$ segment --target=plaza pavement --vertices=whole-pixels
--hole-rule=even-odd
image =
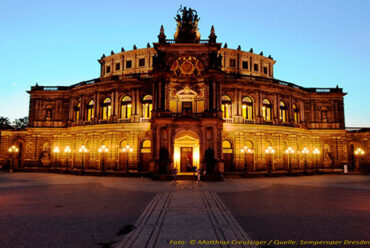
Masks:
[[[326,237],[338,239],[342,237],[351,238],[368,238],[370,209],[370,176],[331,175],[270,178],[227,179],[223,182],[204,182],[200,184],[189,181],[170,182],[166,181],[153,181],[147,178],[133,178],[80,176],[45,173],[0,173],[0,247],[141,247],[253,247],[246,245],[216,245],[203,242],[263,240],[301,237],[292,235],[299,229],[313,235],[301,236],[305,238],[322,239]],[[129,234],[116,236],[116,232],[124,224],[132,224],[137,227]],[[360,231],[347,232],[360,227]],[[321,227],[325,224],[329,223],[328,228]],[[310,202],[315,203],[308,208]]]

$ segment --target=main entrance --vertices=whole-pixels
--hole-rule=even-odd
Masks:
[[[193,148],[191,147],[181,147],[180,149],[181,153],[180,157],[181,171],[182,172],[192,172],[193,162]]]
[[[194,133],[190,131],[186,131],[181,133],[175,138],[174,147],[174,161],[173,168],[176,169],[180,173],[188,173],[193,172],[193,167],[199,168],[199,140],[198,136]]]

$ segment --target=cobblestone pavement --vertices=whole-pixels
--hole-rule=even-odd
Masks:
[[[147,178],[133,178],[80,176],[46,173],[0,173],[0,247],[111,247],[109,243],[116,242],[115,247],[180,247],[170,241],[183,241],[187,243],[181,247],[205,247],[209,245],[200,245],[197,241],[268,240],[311,239],[318,240],[369,239],[370,224],[370,176],[355,176],[333,175],[269,178],[227,179],[223,182],[203,182],[199,184],[189,181],[180,181],[176,183],[164,181],[153,181]],[[126,235],[116,236],[117,231],[126,224],[135,224],[137,229]],[[235,245],[210,245],[209,247],[244,247]],[[190,240],[195,240],[198,244],[190,246]]]

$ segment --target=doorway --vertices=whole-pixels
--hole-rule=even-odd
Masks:
[[[193,171],[192,166],[193,168],[193,148],[191,147],[181,147],[181,156],[180,160],[181,168],[181,172],[191,172]]]

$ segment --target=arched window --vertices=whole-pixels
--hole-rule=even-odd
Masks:
[[[94,117],[94,100],[90,100],[88,103],[87,108],[87,121],[91,121]]]
[[[111,115],[111,99],[109,98],[105,98],[102,104],[102,119],[105,120],[109,119]]]
[[[80,120],[80,103],[78,103],[74,108],[74,121],[77,122]]]
[[[267,121],[271,121],[272,119],[272,106],[269,100],[268,99],[264,99],[262,103],[262,115],[264,120]]]
[[[130,96],[124,96],[121,101],[121,118],[124,119],[129,119],[131,116],[132,104],[132,100]]]
[[[151,141],[147,139],[143,141],[141,145],[141,153],[150,153],[151,151]]]
[[[280,101],[280,120],[282,120],[282,122],[287,122],[288,120],[287,115],[287,111],[286,104],[282,101]]]
[[[232,145],[230,141],[226,140],[225,139],[222,143],[223,153],[232,153]]]
[[[232,118],[232,111],[231,113],[232,108],[231,107],[232,105],[230,97],[229,97],[225,95],[223,96],[222,97],[222,115],[223,119],[228,119]]]
[[[299,109],[295,106],[297,105],[293,104],[294,121],[296,124],[299,124],[300,122]]]
[[[244,97],[242,100],[242,111],[243,119],[248,120],[252,120],[253,118],[253,102],[251,98],[249,97]]]
[[[146,95],[145,97],[144,95],[142,107],[143,114],[143,118],[149,119],[151,118],[152,106],[152,96],[150,95]]]

